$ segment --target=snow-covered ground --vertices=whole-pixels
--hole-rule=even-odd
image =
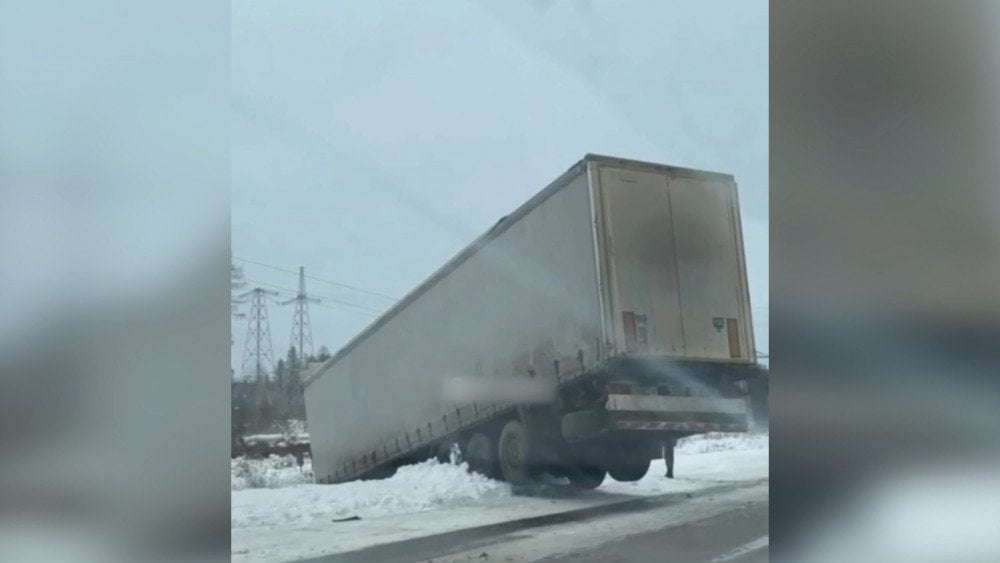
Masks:
[[[694,490],[725,482],[757,480],[768,476],[768,434],[739,435],[711,434],[684,439],[675,451],[675,480],[666,479],[663,460],[654,461],[647,476],[635,483],[621,483],[608,478],[599,489],[559,499],[515,496],[508,485],[466,471],[465,467],[429,461],[402,468],[390,479],[327,485],[311,485],[311,469],[308,462],[300,469],[292,457],[266,460],[234,460],[232,466],[232,559],[246,561],[283,561],[345,551],[427,535],[604,504],[632,496],[652,495]],[[360,520],[334,521],[355,516]]]
[[[756,434],[709,434],[692,437],[680,442],[675,450],[674,474],[676,479],[666,479],[664,460],[655,460],[646,476],[638,482],[626,483],[618,482],[608,477],[599,489],[606,492],[630,495],[650,495],[703,488],[721,481],[747,481],[767,478],[769,473],[769,437],[767,433]]]
[[[281,442],[290,443],[301,443],[309,441],[310,437],[309,432],[298,432],[300,433],[283,434],[279,433],[259,434],[247,435],[242,439],[247,443],[277,443]]]
[[[249,459],[242,457],[231,460],[231,489],[235,491],[253,488],[279,488],[312,483],[313,479],[310,459],[306,456],[303,466],[299,467],[296,458],[291,455],[282,456],[272,455],[266,459]]]
[[[511,496],[510,486],[468,471],[464,465],[441,464],[436,460],[429,460],[422,463],[401,467],[393,477],[382,480],[357,481],[334,485],[301,484],[282,488],[269,488],[232,491],[232,528],[267,527],[295,525],[328,524],[332,519],[359,516],[365,519],[394,514],[419,512],[441,507],[454,506],[471,501]],[[299,469],[295,467],[276,469],[273,483],[292,482],[286,475]]]

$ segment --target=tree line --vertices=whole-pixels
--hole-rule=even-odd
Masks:
[[[232,379],[231,417],[233,440],[237,441],[241,437],[256,433],[270,433],[281,430],[281,426],[292,420],[304,421],[306,417],[302,384],[302,377],[308,364],[325,361],[331,357],[328,350],[324,345],[316,356],[307,356],[304,362],[299,360],[299,355],[294,346],[290,348],[285,358],[279,359],[273,374],[265,374],[258,379]]]

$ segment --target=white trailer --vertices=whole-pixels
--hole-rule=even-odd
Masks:
[[[383,475],[401,465],[457,445],[474,469],[521,483],[541,471],[566,476],[578,486],[595,487],[607,472],[621,481],[641,478],[662,446],[688,434],[718,430],[742,431],[747,428],[747,402],[738,382],[752,376],[757,369],[736,185],[731,175],[594,155],[589,155],[471,244],[308,376],[304,383],[315,476],[322,483]]]

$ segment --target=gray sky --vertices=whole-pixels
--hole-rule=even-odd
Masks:
[[[293,270],[305,265],[307,274],[393,296],[401,297],[508,212],[516,208],[588,152],[733,173],[739,183],[758,348],[767,351],[768,257],[768,141],[767,2],[577,1],[534,0],[405,3],[298,0],[294,2],[236,0],[232,5],[232,249],[235,256]],[[310,279],[308,290],[328,302],[311,308],[314,342],[336,350],[375,318],[371,313],[333,300],[382,311],[391,301]],[[291,307],[269,307],[276,358],[289,348]],[[296,275],[243,263],[248,280],[294,290]],[[234,327],[233,366],[238,370],[247,326],[240,320]]]

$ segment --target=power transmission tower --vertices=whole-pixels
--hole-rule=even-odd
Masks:
[[[241,371],[243,375],[255,374],[256,381],[261,382],[274,367],[272,344],[266,305],[268,296],[276,296],[277,292],[266,290],[258,287],[239,296],[241,298],[251,297],[251,309],[248,316],[249,320]]]
[[[304,367],[307,359],[313,352],[308,306],[308,302],[319,303],[319,299],[309,297],[306,293],[304,267],[300,267],[299,274],[299,289],[296,297],[280,304],[284,305],[295,303],[295,310],[292,329],[291,346],[297,346],[299,367]],[[308,354],[305,352],[308,345]]]

